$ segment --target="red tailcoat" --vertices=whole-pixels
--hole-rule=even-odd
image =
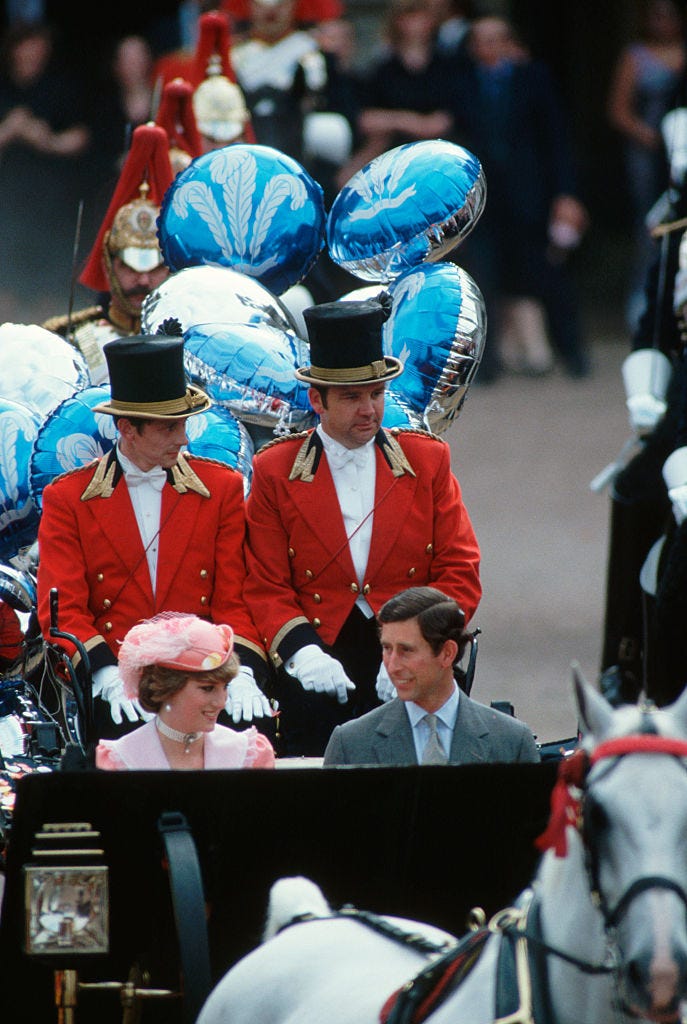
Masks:
[[[244,591],[251,613],[274,663],[278,665],[306,643],[333,644],[360,592],[331,472],[317,432],[309,432],[270,443],[255,456],[251,490],[247,503],[247,575]],[[478,544],[455,477],[450,470],[450,449],[444,441],[426,433],[395,429],[377,434],[375,505],[371,545],[362,591],[375,612],[396,593],[410,586],[433,585],[455,599],[464,610],[467,623],[475,612],[481,596]]]
[[[266,657],[242,597],[245,568],[244,556],[245,510],[242,475],[223,463],[188,455],[180,456],[181,476],[165,484],[162,493],[156,592],[153,596],[148,566],[127,485],[113,451],[102,459],[59,477],[43,490],[39,539],[38,594],[40,626],[46,639],[50,632],[49,596],[51,588],[58,588],[58,628],[76,636],[86,646],[93,669],[116,661],[120,641],[134,624],[163,610],[192,613],[216,623],[229,623],[234,630],[240,658]],[[60,641],[73,654],[70,643]]]

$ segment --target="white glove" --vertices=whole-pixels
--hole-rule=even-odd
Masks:
[[[255,718],[271,717],[271,708],[268,699],[258,686],[251,668],[242,665],[237,675],[229,682],[227,690],[227,698],[225,708],[228,715],[237,723],[242,720],[251,721]]]
[[[672,504],[673,514],[678,526],[681,525],[687,516],[687,484],[684,484],[668,490],[668,495]]]
[[[641,348],[631,352],[624,360],[621,369],[631,427],[636,433],[645,433],[654,428],[667,409],[665,399],[672,374],[672,365],[670,359],[658,349]]]
[[[327,693],[331,696],[336,696],[339,703],[346,703],[348,699],[348,691],[355,690],[355,685],[347,676],[341,664],[314,643],[297,650],[285,665],[286,671],[300,682],[305,690]]]
[[[627,399],[626,404],[629,414],[630,425],[636,433],[644,433],[653,429],[666,412],[667,406],[666,402],[649,393],[633,395]]]
[[[108,665],[96,670],[93,674],[93,681],[92,692],[94,697],[99,697],[110,704],[110,713],[114,724],[122,724],[122,713],[130,722],[147,721],[155,717],[150,713],[144,711],[137,699],[130,700],[125,695],[122,681],[116,666]]]
[[[668,490],[668,496],[672,503],[674,516],[677,524],[681,525],[687,515],[687,445],[674,450],[665,461],[662,468],[662,475]]]
[[[387,702],[397,697],[397,691],[388,674],[384,662],[382,662],[376,680],[376,690],[378,698],[383,702]]]

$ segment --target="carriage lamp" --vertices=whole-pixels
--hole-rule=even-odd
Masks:
[[[59,958],[107,953],[109,949],[109,902],[108,869],[103,862],[104,853],[99,832],[86,822],[46,823],[35,833],[32,854],[33,862],[24,866],[25,922],[24,949],[28,955],[56,958],[55,967]]]

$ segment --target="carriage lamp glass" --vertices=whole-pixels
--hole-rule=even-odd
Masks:
[[[96,954],[108,952],[108,920],[109,916],[108,869],[104,866],[84,868],[80,867],[26,866],[25,871],[26,953],[34,955]]]
[[[107,953],[109,949],[109,900],[108,867],[102,863],[104,852],[100,845],[100,834],[87,823],[49,823],[35,834],[32,861],[23,867],[25,922],[24,946],[26,954],[58,957]]]

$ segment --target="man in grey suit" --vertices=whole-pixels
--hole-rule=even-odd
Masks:
[[[460,660],[471,635],[465,629],[465,617],[457,602],[435,588],[425,586],[406,589],[384,603],[378,614],[384,665],[397,694],[387,703],[355,719],[334,728],[324,754],[324,766],[363,765],[462,764],[508,762],[536,762],[540,760],[539,750],[529,726],[507,714],[478,703],[459,690],[454,677],[454,667]]]

